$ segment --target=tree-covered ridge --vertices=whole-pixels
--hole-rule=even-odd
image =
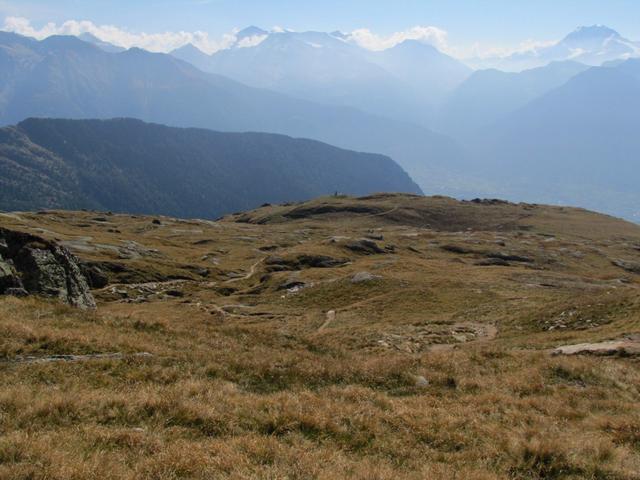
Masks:
[[[42,208],[81,208],[213,218],[225,213],[255,207],[265,202],[281,202],[301,200],[338,191],[357,195],[380,191],[396,191],[420,193],[420,189],[398,165],[386,156],[348,151],[315,141],[261,133],[223,133],[199,129],[180,129],[129,119],[99,120],[73,120],[29,119],[15,126],[0,130],[0,207],[6,210],[26,210]]]

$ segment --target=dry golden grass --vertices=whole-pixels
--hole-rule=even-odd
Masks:
[[[82,312],[41,299],[0,298],[0,479],[338,479],[640,479],[640,369],[636,358],[552,357],[548,349],[562,344],[604,340],[640,331],[639,277],[612,265],[613,258],[637,259],[640,229],[623,222],[577,210],[525,206],[458,204],[449,200],[386,196],[368,200],[324,199],[311,203],[372,204],[385,215],[334,213],[281,222],[290,207],[267,207],[250,215],[265,224],[162,220],[160,227],[147,217],[109,216],[88,212],[56,212],[0,217],[1,225],[41,231],[43,235],[68,242],[90,236],[75,253],[88,260],[121,264],[125,271],[112,273],[112,281],[134,281],[181,277],[192,279],[149,286],[116,284],[96,293],[100,305],[97,313]],[[272,255],[294,258],[303,253],[350,259],[345,267],[268,273],[263,258]],[[150,352],[152,357],[62,363],[14,363],[20,356]],[[334,235],[358,238],[371,233],[385,236],[378,243],[396,250],[384,255],[360,255],[327,240]],[[496,251],[533,257],[534,262],[497,266],[475,265]],[[410,219],[433,217],[435,211],[460,229],[426,228]],[[124,239],[155,251],[130,258],[117,250]],[[352,274],[366,270],[382,278],[370,283],[352,284]],[[298,293],[277,288],[292,276],[308,284]],[[457,254],[440,248],[454,243],[477,253]],[[335,320],[322,329],[328,309],[336,311]],[[416,386],[416,375],[427,378],[429,386]],[[508,217],[510,226],[500,229],[495,222]],[[201,278],[196,269],[207,267],[210,275]],[[485,336],[491,326],[497,328],[497,337]]]

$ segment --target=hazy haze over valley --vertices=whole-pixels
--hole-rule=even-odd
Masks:
[[[638,121],[637,97],[639,43],[604,25],[579,27],[556,40],[474,51],[453,45],[448,31],[437,27],[417,27],[383,36],[369,29],[301,31],[253,26],[234,30],[215,41],[213,34],[182,32],[178,34],[141,34],[89,22],[67,21],[39,27],[24,17],[6,17],[3,30],[18,33],[0,33],[3,85],[0,106],[0,123],[11,126],[29,117],[104,119],[125,116],[173,126],[206,128],[222,131],[261,131],[314,139],[344,148],[388,155],[410,174],[425,193],[449,195],[460,198],[487,196],[538,202],[577,205],[637,220],[640,201],[635,185],[640,176],[634,162],[639,153],[634,128]]]

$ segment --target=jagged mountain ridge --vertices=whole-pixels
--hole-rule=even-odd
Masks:
[[[321,102],[355,107],[373,113],[410,121],[427,126],[432,122],[435,108],[449,92],[471,74],[471,70],[461,62],[420,41],[408,40],[384,51],[371,51],[348,41],[348,36],[339,33],[278,31],[267,32],[256,27],[251,27],[239,34],[237,44],[208,56],[191,45],[173,51],[172,55],[190,62],[202,70],[223,75],[255,87],[273,89],[290,95]]]

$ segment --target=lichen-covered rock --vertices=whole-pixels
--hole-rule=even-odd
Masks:
[[[96,307],[95,301],[90,291],[87,281],[80,268],[77,259],[65,248],[55,243],[27,233],[0,228],[0,294],[5,294],[12,289],[23,289],[30,293],[57,298],[76,307],[87,309],[92,309]]]
[[[13,267],[13,263],[5,261],[0,254],[0,292],[10,288],[19,288],[22,286],[17,274],[17,273]]]

